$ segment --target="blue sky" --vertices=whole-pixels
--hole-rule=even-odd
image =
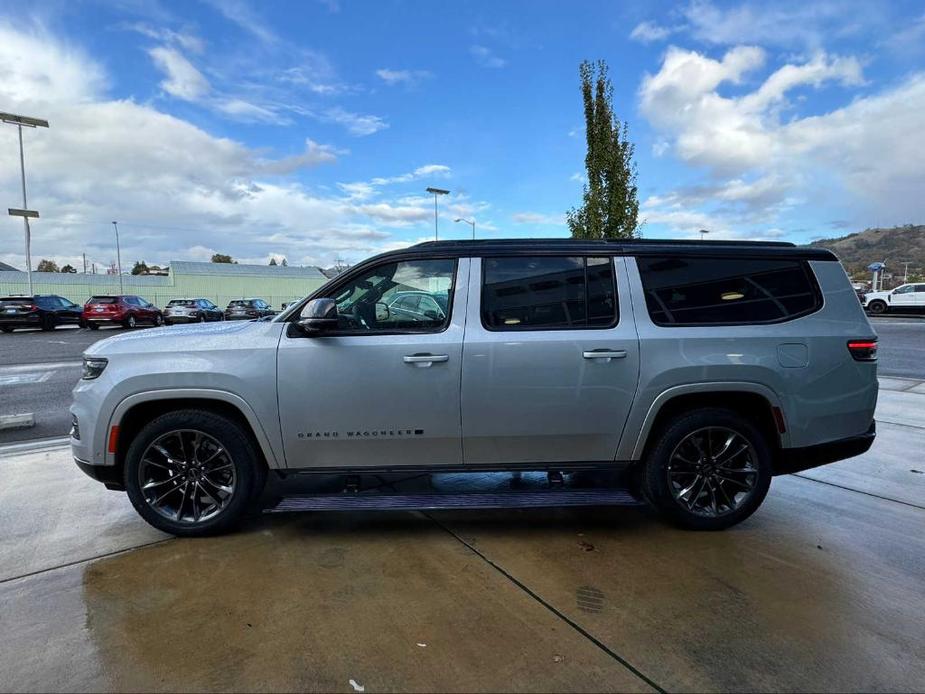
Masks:
[[[610,64],[617,110],[636,145],[643,234],[650,237],[695,237],[700,227],[725,238],[779,238],[801,242],[871,226],[922,222],[925,142],[925,7],[917,2],[508,2],[453,3],[331,0],[302,2],[119,0],[4,4],[0,12],[0,110],[49,118],[52,129],[25,132],[31,205],[43,214],[35,225],[33,255],[75,263],[83,252],[100,265],[113,260],[110,220],[119,219],[125,257],[163,263],[173,259],[206,259],[217,250],[254,263],[285,255],[291,264],[328,264],[338,258],[353,262],[377,251],[433,237],[433,209],[424,188],[433,185],[453,191],[441,201],[441,238],[465,237],[470,229],[454,218],[474,218],[483,237],[566,235],[563,212],[580,201],[585,139],[576,70],[581,60],[603,58]],[[19,204],[15,129],[0,128],[0,190],[10,205]],[[0,259],[23,267],[22,233],[16,219],[0,221]]]

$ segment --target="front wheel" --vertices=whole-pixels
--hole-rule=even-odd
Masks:
[[[725,529],[746,519],[760,506],[769,489],[773,473],[770,446],[764,434],[748,419],[730,410],[719,408],[702,408],[673,417],[656,435],[656,442],[647,454],[640,474],[644,495],[660,511],[678,525],[689,529],[706,530]]]
[[[886,312],[888,308],[887,304],[881,300],[872,300],[868,305],[868,310],[873,314],[878,315],[882,314]]]
[[[132,442],[126,455],[124,475],[127,493],[137,512],[155,528],[177,536],[203,536],[225,532],[233,527],[262,488],[266,472],[250,439],[238,424],[218,414],[201,410],[178,410],[158,417],[143,428]]]

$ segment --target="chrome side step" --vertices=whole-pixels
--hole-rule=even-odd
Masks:
[[[286,496],[281,498],[275,505],[264,509],[264,513],[315,511],[397,510],[484,509],[597,506],[640,506],[645,504],[626,489],[602,488],[598,489],[565,489],[526,491],[507,491],[464,493],[415,493],[403,494],[361,493],[346,493]]]

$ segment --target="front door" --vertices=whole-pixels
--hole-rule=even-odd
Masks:
[[[469,270],[469,260],[423,258],[415,260],[385,261],[366,271],[334,283],[326,295],[336,301],[340,321],[337,330],[308,338],[293,325],[282,335],[278,355],[278,394],[281,426],[288,468],[343,468],[454,465],[462,463],[459,389]],[[389,309],[399,294],[429,295],[449,311],[432,316],[415,316]]]
[[[895,308],[911,308],[915,306],[916,302],[916,298],[915,285],[910,284],[906,284],[894,290],[890,296],[890,305]]]
[[[521,256],[473,259],[464,353],[462,391],[464,463],[492,465],[519,463],[593,462],[613,460],[638,382],[639,352],[623,258]]]

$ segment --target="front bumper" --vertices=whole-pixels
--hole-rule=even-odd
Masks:
[[[119,491],[124,491],[125,489],[121,468],[116,466],[94,465],[74,456],[74,462],[82,472],[91,478],[104,484],[107,489]]]
[[[782,449],[775,464],[775,475],[790,474],[835,462],[863,454],[870,449],[876,436],[876,422],[872,421],[869,430],[863,434],[807,447]]]

